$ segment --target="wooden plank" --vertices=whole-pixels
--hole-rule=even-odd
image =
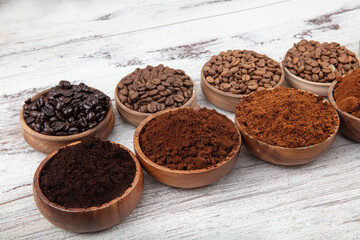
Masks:
[[[18,116],[24,100],[37,92],[55,85],[61,78],[84,83],[100,89],[113,98],[114,87],[122,77],[136,68],[163,63],[172,67],[184,69],[196,82],[198,89],[198,102],[200,106],[214,108],[234,120],[234,114],[216,108],[204,98],[199,85],[201,67],[212,55],[228,49],[252,49],[280,61],[288,48],[302,37],[324,41],[337,41],[358,53],[360,25],[360,4],[356,1],[242,1],[213,0],[161,1],[151,2],[141,1],[77,2],[32,1],[10,1],[0,3],[0,116],[0,130],[0,239],[19,238],[122,238],[126,239],[171,238],[186,238],[305,239],[356,239],[360,234],[360,149],[357,144],[339,135],[330,151],[313,163],[299,167],[282,167],[269,164],[253,157],[242,147],[240,158],[234,170],[218,183],[202,188],[190,190],[175,189],[158,183],[146,174],[144,194],[136,210],[122,223],[108,230],[96,234],[78,235],[56,228],[46,221],[38,211],[32,199],[32,180],[35,170],[45,155],[34,151],[22,138]],[[109,139],[120,143],[133,150],[131,137],[135,128],[126,123],[116,114],[116,125]]]

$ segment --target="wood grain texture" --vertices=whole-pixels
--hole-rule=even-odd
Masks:
[[[22,138],[18,116],[24,100],[38,92],[54,86],[63,78],[78,83],[82,81],[112,97],[118,81],[137,67],[162,63],[173,68],[184,69],[200,89],[200,70],[206,61],[221,50],[234,49],[249,49],[266,54],[279,62],[289,48],[303,37],[320,41],[336,41],[357,53],[359,44],[360,20],[360,4],[357,0],[331,1],[252,0],[232,1],[223,0],[145,1],[54,1],[34,0],[24,1],[0,1],[0,145],[0,239],[18,238],[23,239],[64,238],[87,239],[178,239],[182,238],[201,239],[360,239],[360,149],[358,144],[339,134],[330,150],[315,162],[296,167],[283,167],[267,163],[250,155],[246,148],[242,148],[239,160],[230,174],[213,185],[191,190],[172,188],[157,182],[145,173],[144,192],[139,204],[132,214],[118,225],[100,233],[79,235],[57,228],[45,220],[37,209],[32,196],[32,181],[36,168],[45,156],[32,149]],[[135,128],[127,123],[115,112],[115,128],[108,139],[124,145],[133,151],[133,136]],[[198,106],[216,109],[234,120],[234,114],[220,109],[209,103],[198,90]]]

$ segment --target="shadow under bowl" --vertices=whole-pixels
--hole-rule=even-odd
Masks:
[[[174,170],[157,164],[148,158],[143,152],[140,145],[140,137],[144,126],[159,115],[178,110],[179,109],[168,109],[157,113],[145,119],[137,128],[134,135],[134,146],[135,152],[143,167],[147,172],[150,175],[158,181],[164,184],[175,187],[182,188],[194,188],[209,185],[219,180],[228,174],[235,165],[239,157],[241,144],[241,135],[237,128],[239,135],[239,142],[224,160],[209,168],[192,170]],[[227,120],[233,123],[230,119]]]
[[[46,219],[54,225],[60,228],[79,233],[100,231],[111,227],[119,223],[129,215],[134,210],[142,195],[144,183],[144,180],[141,166],[135,155],[128,149],[119,144],[117,145],[129,152],[136,165],[136,173],[132,185],[120,196],[98,207],[80,208],[66,208],[50,201],[48,199],[41,190],[39,181],[41,172],[44,167],[49,164],[55,154],[57,154],[58,150],[54,151],[43,160],[38,167],[35,173],[33,181],[33,193],[35,202],[39,210]],[[69,144],[65,147],[81,143],[79,142]]]

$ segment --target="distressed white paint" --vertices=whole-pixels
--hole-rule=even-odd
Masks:
[[[360,149],[358,144],[339,135],[330,151],[313,163],[298,167],[281,167],[266,163],[250,155],[243,145],[239,160],[233,171],[218,183],[198,189],[186,190],[172,188],[159,183],[146,174],[144,194],[136,210],[119,225],[100,233],[78,235],[54,227],[44,219],[37,209],[33,200],[31,183],[35,170],[45,155],[35,151],[22,139],[18,117],[23,101],[38,91],[54,85],[62,78],[78,82],[82,81],[101,90],[113,98],[114,88],[119,79],[136,68],[160,63],[185,70],[196,82],[198,89],[198,102],[200,106],[216,109],[233,119],[233,114],[219,109],[208,103],[199,89],[200,69],[210,56],[226,49],[251,49],[268,55],[277,60],[281,59],[289,47],[300,39],[302,33],[311,34],[305,38],[323,41],[337,41],[357,53],[360,35],[360,3],[356,1],[302,1],[258,0],[228,1],[224,0],[146,1],[54,1],[37,0],[20,1],[0,1],[0,177],[0,239],[19,238],[70,238],[87,239],[91,238],[152,239],[184,238],[241,239],[360,239]],[[109,139],[133,149],[132,138],[135,128],[124,122],[116,112],[116,125]],[[322,17],[325,21],[320,24],[310,24],[307,20]]]

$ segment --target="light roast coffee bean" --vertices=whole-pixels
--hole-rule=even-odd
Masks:
[[[71,85],[71,83],[67,81],[60,81],[58,86],[52,87],[50,91],[36,99],[32,100],[30,98],[25,101],[24,107],[24,118],[29,127],[42,134],[60,136],[72,135],[80,133],[95,127],[105,118],[110,106],[110,98],[100,91],[92,89],[83,83],[76,85]]]
[[[206,81],[217,89],[235,94],[248,94],[253,91],[275,87],[280,80],[282,72],[281,71],[280,64],[265,55],[259,54],[253,51],[243,50],[228,50],[212,57],[205,65],[203,69],[203,73]]]
[[[187,76],[183,70],[173,69],[161,64],[155,67],[149,66],[143,69],[138,68],[132,73],[121,80],[118,86],[119,90],[118,96],[121,102],[127,107],[133,110],[145,113],[154,113],[169,108],[179,107],[185,104],[193,95],[193,84],[189,76]]]
[[[290,49],[289,49],[282,63],[291,73],[304,79],[315,82],[320,82],[322,83],[334,81],[336,77],[350,73],[355,69],[359,67],[359,62],[354,53],[339,44],[334,42],[330,43],[325,42],[321,43],[317,41],[309,40],[311,41],[303,40],[296,44]]]

